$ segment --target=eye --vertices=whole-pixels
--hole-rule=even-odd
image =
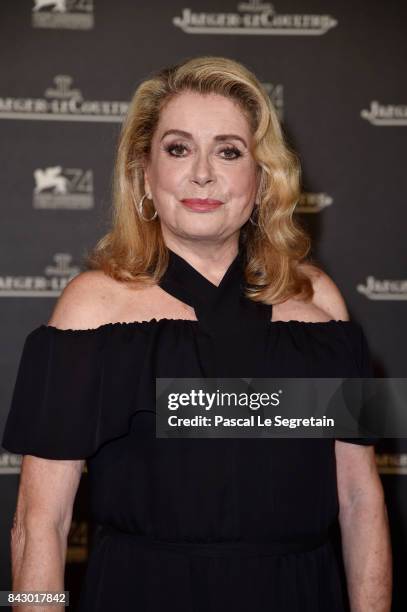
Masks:
[[[175,157],[182,157],[185,155],[179,154],[179,151],[187,148],[181,143],[173,143],[175,144],[170,144],[165,146],[165,151],[166,151],[171,155]],[[173,153],[173,151],[178,151],[178,153]]]
[[[233,146],[231,147],[226,147],[221,150],[221,152],[226,153],[227,153],[225,159],[231,160],[236,159],[242,155],[239,149]]]
[[[164,147],[165,151],[174,157],[185,157],[185,154],[182,154],[183,150],[187,150],[187,148],[184,144],[180,143],[172,143]],[[233,146],[229,146],[221,149],[220,153],[226,155],[222,158],[228,160],[233,160],[238,158],[242,156],[241,151],[237,147]]]

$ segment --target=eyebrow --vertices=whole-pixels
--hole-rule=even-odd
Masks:
[[[245,141],[241,136],[234,134],[221,134],[215,136],[214,139],[216,142],[220,142],[228,140],[240,140],[247,149],[247,145]],[[183,130],[173,129],[168,130],[162,135],[161,140],[168,135],[176,135],[192,139],[192,134]]]

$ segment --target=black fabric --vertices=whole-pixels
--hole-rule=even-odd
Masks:
[[[317,323],[271,321],[273,307],[244,298],[243,253],[237,254],[217,288],[180,256],[170,250],[170,264],[160,283],[163,289],[195,308],[198,321],[168,319],[108,324],[89,330],[63,330],[41,324],[26,337],[2,444],[8,451],[56,459],[86,459],[90,486],[91,517],[97,528],[81,596],[79,612],[131,611],[152,612],[165,609],[186,612],[244,610],[291,612],[344,612],[345,602],[330,534],[339,517],[334,439],[161,439],[155,437],[155,377],[362,377],[371,375],[371,360],[362,328],[354,322],[334,321]],[[344,439],[349,443],[372,444],[376,439]]]

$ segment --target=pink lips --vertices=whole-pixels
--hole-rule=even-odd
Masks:
[[[208,211],[213,210],[217,208],[224,203],[218,200],[214,199],[187,198],[180,201],[189,208],[193,210],[200,211]]]

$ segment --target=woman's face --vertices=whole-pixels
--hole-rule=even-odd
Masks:
[[[145,166],[145,192],[152,195],[153,203],[160,219],[164,238],[198,239],[209,242],[223,240],[237,233],[251,214],[256,197],[257,185],[256,163],[251,153],[252,136],[249,124],[241,109],[232,100],[217,94],[202,95],[194,92],[185,92],[173,98],[163,109],[152,140],[150,157]],[[218,204],[211,202],[200,202],[207,199],[217,200]]]

